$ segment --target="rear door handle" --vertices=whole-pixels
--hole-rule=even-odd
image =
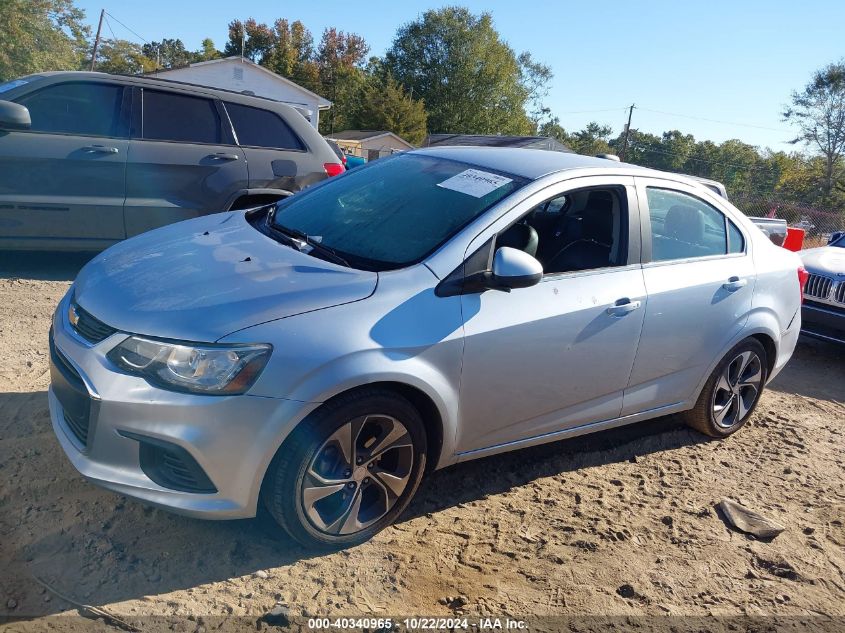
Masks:
[[[222,152],[218,152],[210,155],[209,157],[213,159],[220,160],[238,160],[239,156],[236,154],[226,153]]]
[[[737,276],[733,276],[725,283],[721,286],[726,290],[730,292],[734,292],[746,286],[747,284],[747,279],[742,279]]]
[[[93,145],[82,148],[84,152],[93,153],[118,154],[119,150],[117,147],[100,145]]]
[[[623,298],[616,301],[614,305],[607,308],[606,313],[612,316],[623,316],[641,307],[641,301],[632,301],[628,298]]]

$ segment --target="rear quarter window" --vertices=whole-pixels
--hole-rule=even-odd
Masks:
[[[245,146],[301,151],[306,149],[304,144],[287,123],[276,113],[258,108],[231,103],[224,103],[225,107],[231,121],[240,145]]]

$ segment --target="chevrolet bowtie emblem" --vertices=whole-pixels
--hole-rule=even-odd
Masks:
[[[76,327],[79,320],[79,316],[77,312],[75,304],[71,304],[68,311],[68,317],[69,321],[72,326]]]

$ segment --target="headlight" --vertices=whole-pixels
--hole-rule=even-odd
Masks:
[[[136,336],[131,336],[111,350],[107,356],[118,367],[131,374],[143,377],[152,383],[170,390],[222,395],[242,394],[252,385],[268,361],[272,348],[269,344],[237,345],[183,344],[158,341]]]

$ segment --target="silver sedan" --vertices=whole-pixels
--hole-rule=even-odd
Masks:
[[[363,541],[393,522],[408,504],[425,472],[467,460],[675,413],[704,434],[724,438],[746,424],[766,383],[788,362],[799,334],[802,269],[798,256],[775,246],[730,203],[694,180],[597,158],[522,149],[437,148],[410,152],[377,161],[267,207],[198,218],[140,235],[103,252],[84,268],[56,310],[51,331],[52,379],[48,401],[56,436],[76,468],[91,481],[143,501],[194,516],[219,519],[253,516],[261,502],[292,536],[312,547],[342,547]]]

